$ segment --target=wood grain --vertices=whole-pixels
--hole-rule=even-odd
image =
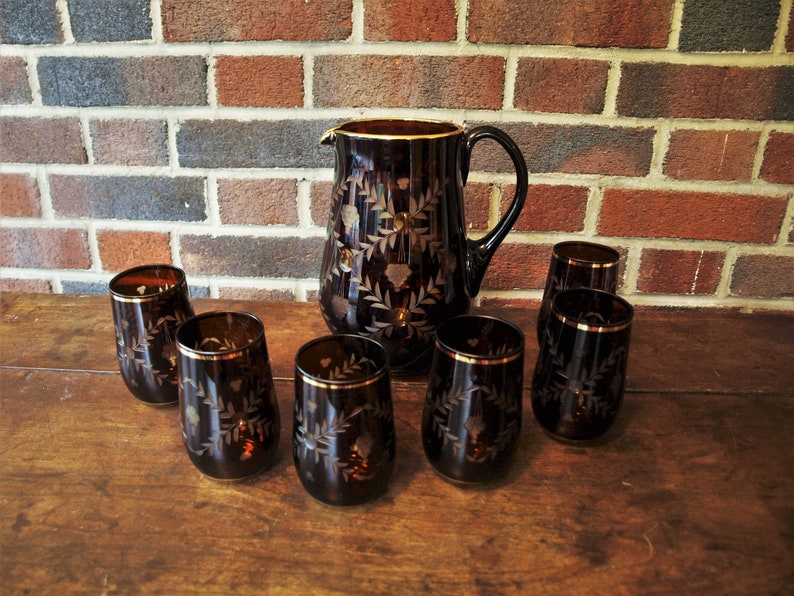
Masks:
[[[505,480],[480,488],[462,489],[442,481],[424,459],[419,428],[424,390],[422,376],[392,382],[399,455],[388,493],[371,504],[339,509],[316,502],[302,489],[291,462],[292,356],[307,337],[326,332],[314,305],[207,302],[198,310],[241,307],[264,318],[278,378],[276,385],[283,422],[277,464],[261,475],[235,484],[206,479],[190,464],[180,440],[176,408],[154,409],[131,397],[115,369],[109,304],[90,297],[3,295],[0,365],[0,581],[3,593],[206,593],[235,592],[329,594],[372,593],[790,593],[794,588],[794,454],[791,447],[794,407],[791,370],[775,352],[792,352],[790,335],[738,373],[728,374],[748,348],[777,340],[790,323],[788,316],[731,314],[727,320],[744,330],[739,340],[721,314],[653,311],[633,347],[632,364],[643,389],[630,391],[617,425],[606,444],[586,448],[563,445],[546,436],[534,422],[525,391],[524,424],[518,451]],[[681,388],[690,373],[686,363],[699,374],[710,369],[721,373],[695,390]],[[506,311],[502,314],[525,326],[529,348],[534,313]],[[670,346],[687,337],[690,348]],[[658,362],[636,362],[653,354]],[[56,346],[48,338],[68,341]]]

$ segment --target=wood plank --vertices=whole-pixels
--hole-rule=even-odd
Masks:
[[[633,329],[627,385],[632,392],[751,392],[792,394],[794,386],[794,313],[761,313],[745,314],[730,310],[695,310],[639,309]],[[109,297],[2,293],[0,299],[0,363],[5,366],[78,370],[117,371]],[[198,299],[194,301],[196,311],[231,309],[253,312],[264,321],[275,376],[293,378],[294,355],[301,345],[312,338],[329,333],[315,304]],[[494,308],[474,311],[500,316],[514,322],[526,333],[525,379],[530,382],[538,351],[535,339],[536,310]],[[425,383],[425,375],[420,373],[405,379]]]
[[[278,462],[269,472],[239,483],[218,483],[204,477],[190,465],[181,445],[175,409],[150,409],[129,396],[117,374],[0,369],[0,504],[0,579],[10,592],[88,592],[177,593],[229,591],[327,593],[453,592],[474,593],[522,592],[641,593],[651,592],[782,593],[794,591],[794,451],[790,447],[794,407],[793,396],[658,394],[630,395],[611,442],[587,449],[563,445],[547,437],[535,425],[528,408],[519,448],[507,478],[484,489],[460,489],[437,478],[424,458],[420,441],[422,387],[414,383],[393,383],[399,459],[388,494],[373,503],[348,509],[320,505],[304,492],[291,465],[292,383],[284,379],[276,384],[284,424]]]

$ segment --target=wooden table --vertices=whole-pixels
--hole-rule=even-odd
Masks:
[[[0,583],[2,593],[289,593],[312,594],[405,593],[790,593],[794,589],[794,315],[711,311],[639,310],[634,324],[626,401],[611,441],[596,447],[573,447],[551,440],[534,422],[525,389],[525,422],[519,448],[506,480],[483,488],[461,489],[437,478],[424,457],[419,439],[424,380],[421,376],[393,381],[399,461],[387,494],[369,505],[339,509],[313,501],[301,487],[291,461],[293,357],[301,343],[327,332],[315,304],[195,300],[196,312],[234,308],[256,313],[265,322],[283,422],[278,462],[270,471],[238,483],[220,483],[202,476],[190,463],[181,443],[176,408],[156,409],[141,404],[128,393],[117,370],[109,297],[2,293],[0,337]],[[537,353],[534,310],[489,310],[519,325],[527,335],[526,376],[529,382]]]

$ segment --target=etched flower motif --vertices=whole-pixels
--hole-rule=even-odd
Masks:
[[[359,221],[359,213],[355,205],[347,204],[343,204],[341,211],[341,219],[345,227],[346,233],[351,233]]]
[[[412,273],[412,271],[409,265],[401,263],[392,263],[387,266],[385,273],[390,282],[398,289],[403,283]]]

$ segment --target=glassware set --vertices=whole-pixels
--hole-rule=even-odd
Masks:
[[[494,253],[520,213],[527,191],[527,171],[520,150],[506,134],[490,126],[465,131],[453,124],[429,121],[383,119],[348,122],[326,133],[320,143],[336,146],[337,169],[320,282],[320,309],[332,334],[306,342],[296,353],[292,445],[293,463],[302,486],[313,498],[331,505],[354,505],[375,499],[386,491],[395,464],[396,444],[390,375],[429,370],[421,423],[421,440],[427,460],[438,475],[456,485],[484,484],[503,475],[516,449],[521,431],[525,339],[522,331],[502,318],[465,314]],[[160,406],[178,403],[181,434],[189,459],[205,476],[236,481],[273,465],[282,428],[262,321],[250,313],[225,311],[194,315],[184,271],[169,265],[146,265],[120,273],[110,281],[119,368],[129,391],[146,404]],[[601,438],[612,425],[622,403],[633,308],[617,294],[619,254],[610,247],[580,241],[555,244],[538,318],[537,333],[540,350],[532,379],[531,400],[534,417],[545,432],[559,441],[585,444]],[[513,202],[499,223],[481,239],[469,240],[465,233],[462,198],[472,147],[483,138],[498,142],[514,163],[517,181]]]

